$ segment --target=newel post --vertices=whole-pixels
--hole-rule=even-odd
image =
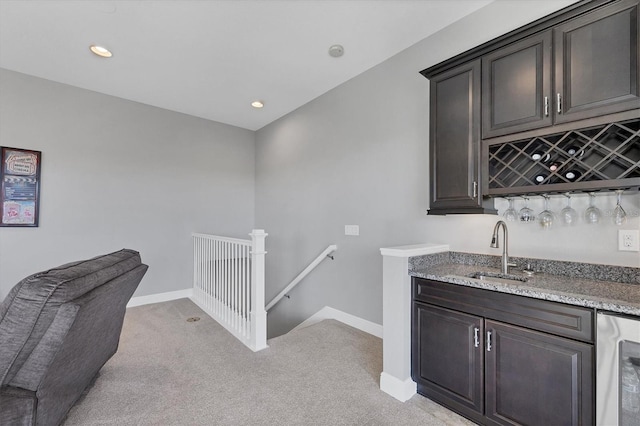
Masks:
[[[265,308],[265,239],[268,234],[261,229],[254,229],[250,235],[252,240],[251,259],[252,263],[251,270],[251,310],[250,314],[251,320],[251,348],[255,351],[261,350],[267,347],[266,341],[267,315]]]

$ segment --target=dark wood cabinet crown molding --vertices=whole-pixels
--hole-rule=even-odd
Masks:
[[[611,0],[583,0],[544,17],[491,40],[448,59],[425,69],[420,72],[423,76],[429,79],[438,74],[446,70],[478,58],[493,51],[506,46],[517,40],[522,39],[551,28],[577,16],[590,12],[604,5],[611,4]]]

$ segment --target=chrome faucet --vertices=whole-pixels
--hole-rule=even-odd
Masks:
[[[499,248],[498,239],[498,230],[502,225],[503,231],[503,250],[501,262],[501,272],[508,275],[510,266],[517,266],[513,263],[509,263],[508,248],[508,231],[506,223],[501,220],[496,223],[494,228],[491,242],[490,247],[495,248]]]

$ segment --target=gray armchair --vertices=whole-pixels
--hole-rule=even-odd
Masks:
[[[0,306],[0,425],[59,425],[69,410],[105,363],[117,350],[127,302],[132,296],[148,267],[142,263],[138,252],[124,249],[117,252],[87,260],[71,263],[26,277],[14,287]]]

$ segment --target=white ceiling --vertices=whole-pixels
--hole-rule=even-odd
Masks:
[[[253,130],[260,128],[379,63],[453,22],[491,2],[487,0],[135,0],[124,1],[74,0],[0,0],[0,67],[98,92]],[[87,47],[95,43],[111,49],[114,55],[110,60],[92,55]],[[337,59],[329,56],[328,47],[337,43],[344,45],[345,55]],[[260,110],[250,108],[250,102],[255,99],[264,100],[266,106]]]

